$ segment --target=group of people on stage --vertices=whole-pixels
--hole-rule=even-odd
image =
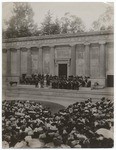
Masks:
[[[46,75],[40,74],[36,75],[32,74],[31,76],[28,76],[25,74],[24,73],[20,79],[20,84],[35,85],[36,87],[40,86],[38,87],[43,88],[44,86],[48,86],[46,87],[50,86],[55,89],[71,89],[78,90],[80,86],[81,87],[91,87],[91,83],[90,78],[85,76],[86,77],[79,76],[75,76],[63,77],[63,76],[61,77],[49,75],[48,74]]]
[[[60,110],[56,113],[52,114],[50,108],[43,107],[42,104],[36,101],[18,100],[4,100],[2,103],[2,144],[3,148],[42,148],[113,148],[113,108],[114,108],[112,100],[103,98],[97,102],[92,102],[92,98],[82,102],[77,102],[71,105],[66,108]]]
[[[75,76],[69,76],[68,78],[64,77],[60,78],[57,77],[53,78],[52,83],[52,88],[57,89],[68,89],[79,90],[79,87],[91,87],[91,80],[90,82],[89,77]]]

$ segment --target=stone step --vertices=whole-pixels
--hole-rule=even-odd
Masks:
[[[47,98],[52,97],[60,97],[66,99],[64,98],[69,99],[83,98],[85,99],[86,97],[86,99],[91,97],[92,98],[98,98],[98,99],[102,97],[108,97],[112,98],[112,95],[108,94],[109,93],[103,94],[98,94],[100,95],[96,94],[98,95],[91,93],[83,93],[85,92],[81,93],[70,93],[72,92],[67,93],[55,92],[46,92],[42,91],[44,92],[37,91],[39,92],[31,91],[26,92],[28,91],[20,91],[14,90],[16,91],[6,91],[5,95],[6,94],[7,95],[14,94],[18,96],[25,95],[34,96],[38,96],[49,97]]]
[[[87,89],[81,89],[78,91],[74,90],[56,89],[40,89],[32,87],[8,87],[3,89],[3,99],[7,99],[11,98],[16,99],[26,99],[44,101],[48,101],[58,103],[64,106],[67,106],[78,101],[84,101],[88,99],[89,98],[93,98],[91,99],[95,102],[98,101],[103,97],[109,98],[109,99],[113,100],[113,92],[110,92],[111,90],[106,89],[106,91],[104,90],[99,90],[101,91],[96,90],[92,90],[85,88]]]
[[[79,98],[79,96],[75,98],[74,97],[70,98],[72,97],[65,97],[46,95],[30,94],[25,93],[21,94],[17,93],[7,93],[7,96],[4,98],[7,99],[10,97],[10,98],[19,99],[35,100],[44,101],[48,101],[61,104],[61,105],[66,106],[67,106],[76,102],[79,102],[84,101],[91,97],[94,102],[95,102],[101,99],[101,95],[99,98],[95,96],[93,97],[89,95],[87,96],[83,95],[82,97],[82,94]]]
[[[75,98],[70,99],[66,97],[67,98],[57,97],[50,97],[52,96],[48,97],[42,96],[36,96],[38,95],[34,96],[33,95],[31,96],[25,95],[21,95],[21,97],[14,94],[11,94],[7,96],[6,95],[5,99],[10,100],[30,100],[45,101],[52,102],[60,104],[66,107],[70,105],[71,104],[75,103],[76,102],[81,102],[87,100],[86,98],[82,98],[74,99]],[[98,101],[98,99],[94,98],[96,99],[93,99],[94,102]]]
[[[41,89],[31,88],[29,89],[25,88],[27,89],[23,88],[25,89],[19,88],[10,88],[5,90],[4,88],[4,92],[17,93],[23,94],[24,93],[34,94],[41,95],[49,95],[54,96],[52,95],[56,96],[69,97],[73,98],[71,97],[78,97],[78,95],[81,95],[82,98],[83,94],[85,97],[85,95],[89,95],[90,96],[95,95],[99,97],[100,96],[113,96],[113,92],[109,91],[100,91],[102,90],[98,91],[99,90],[95,91],[90,91],[92,90],[84,91],[84,90],[82,91],[78,90],[80,91],[74,90],[67,90],[61,89],[63,90],[59,89]]]

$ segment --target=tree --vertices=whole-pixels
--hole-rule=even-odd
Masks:
[[[60,26],[58,18],[56,18],[55,22],[53,22],[52,17],[52,15],[50,11],[49,10],[44,20],[41,24],[41,31],[42,35],[58,34],[60,33]]]
[[[98,19],[99,20],[94,21],[92,24],[92,29],[95,31],[106,30],[110,30],[114,28],[114,12],[113,7],[109,6],[110,7],[107,7],[106,11],[102,14],[100,16]]]
[[[13,9],[12,16],[9,21],[6,22],[7,28],[5,32],[4,30],[5,37],[9,38],[22,37],[34,35],[37,29],[37,25],[34,24],[33,18],[34,14],[32,9],[30,5],[29,4],[29,3],[20,2],[16,2],[14,3],[13,4]]]
[[[69,15],[69,13],[65,13],[64,15],[65,16],[61,18],[61,32],[64,33],[68,33],[70,26],[70,20],[67,16]]]
[[[59,18],[56,18],[54,23],[52,23],[52,28],[51,26],[52,30],[51,28],[53,34],[60,34],[61,31],[60,22],[58,19]]]
[[[70,24],[70,29],[71,33],[74,33],[81,32],[85,31],[85,26],[81,18],[77,17],[78,16],[71,15],[72,20]]]
[[[65,13],[64,17],[60,18],[62,19],[60,20],[59,21],[57,17],[55,21],[53,21],[52,16],[52,15],[49,10],[48,12],[43,22],[42,21],[41,31],[42,35],[58,34],[63,33],[63,34],[66,33],[74,33],[81,32],[85,31],[85,26],[81,18],[78,17],[74,15],[70,15],[69,13]]]
[[[64,17],[61,18],[61,32],[64,33],[71,33],[84,32],[85,31],[85,27],[84,23],[81,18],[78,17],[74,15],[70,15],[70,13],[66,12],[68,13],[65,13]]]

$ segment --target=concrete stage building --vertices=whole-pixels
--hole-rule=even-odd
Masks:
[[[73,34],[69,34],[49,35],[43,36],[25,37],[8,39],[4,39],[2,44],[3,50],[2,49],[3,58],[2,63],[3,61],[3,81],[19,81],[19,78],[24,74],[30,75],[33,74],[48,74],[60,76],[63,75],[70,76],[68,75],[90,76],[93,85],[97,81],[100,85],[111,87],[113,86],[114,64],[113,57],[114,59],[114,36],[112,31],[101,31],[99,32],[90,32]]]

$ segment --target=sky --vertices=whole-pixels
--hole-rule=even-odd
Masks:
[[[63,17],[66,12],[68,12],[72,15],[75,15],[81,18],[84,22],[87,30],[91,28],[91,25],[94,20],[97,20],[100,15],[106,11],[107,6],[111,5],[112,7],[113,3],[93,2],[30,2],[30,4],[33,10],[34,14],[34,20],[36,24],[37,22],[38,27],[40,27],[42,22],[45,17],[45,16],[50,9],[50,11],[52,14],[53,15],[53,19],[57,18],[56,17],[60,19],[62,17]],[[9,20],[12,15],[13,2],[5,2],[3,3],[2,4],[2,13],[3,19],[1,20]],[[5,28],[4,21],[3,22],[3,28]]]

